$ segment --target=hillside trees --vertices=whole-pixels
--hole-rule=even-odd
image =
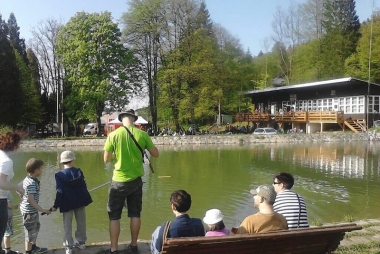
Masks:
[[[323,78],[337,78],[342,77],[345,73],[344,62],[349,56],[355,52],[360,35],[359,28],[360,30],[360,25],[358,17],[356,14],[355,5],[355,0],[326,0],[324,7],[324,11],[323,28],[326,34],[323,36],[321,44],[321,72]]]
[[[128,49],[123,46],[120,40],[121,34],[116,24],[112,22],[111,14],[107,12],[89,14],[84,12],[79,12],[64,26],[60,29],[57,40],[57,52],[64,67],[68,84],[70,84],[71,93],[66,98],[65,106],[69,110],[73,110],[71,107],[80,105],[80,110],[75,110],[76,113],[75,120],[86,119],[97,119],[97,124],[101,125],[100,118],[108,100],[110,106],[116,110],[120,110],[128,103],[131,92],[140,85],[141,81],[138,74],[138,63],[131,54]],[[116,97],[123,100],[116,103],[112,100]]]
[[[358,42],[358,44],[356,52],[346,59],[345,65],[347,74],[367,81],[370,73],[370,81],[376,83],[380,84],[380,11],[371,18],[374,20],[370,20],[363,25],[361,29],[361,33],[362,35]],[[372,33],[371,30],[371,24],[372,26]],[[369,58],[371,54],[371,60]]]
[[[286,79],[287,84],[292,84],[292,78],[294,54],[297,47],[303,42],[303,38],[301,35],[301,21],[302,17],[300,13],[300,5],[295,4],[294,2],[290,2],[290,7],[289,5],[288,10],[284,11],[279,5],[274,15],[274,19],[272,25],[274,31],[274,35],[273,39],[275,43],[274,44],[273,51],[277,52],[278,56],[278,65],[281,71],[280,76]]]

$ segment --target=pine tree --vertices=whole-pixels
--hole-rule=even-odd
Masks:
[[[17,23],[16,17],[12,12],[8,20],[8,30],[9,38],[10,42],[14,49],[16,49],[18,52],[22,57],[25,63],[28,63],[27,55],[26,51],[25,40],[20,38],[20,31],[19,33],[20,28]]]
[[[27,51],[28,65],[30,72],[32,80],[31,79],[31,84],[38,94],[41,94],[41,86],[40,79],[39,66],[39,62],[37,57],[34,53],[32,49],[28,48]]]
[[[6,125],[14,127],[18,124],[22,114],[22,101],[21,103],[22,90],[20,81],[19,76],[19,70],[18,70],[13,48],[8,40],[8,29],[6,24],[1,15],[0,16],[0,53],[1,51],[0,60],[0,125]]]
[[[213,28],[213,24],[208,10],[204,1],[202,1],[200,5],[199,10],[196,17],[196,29],[202,28],[206,30],[207,32],[205,33],[209,36],[213,36],[214,33]]]
[[[324,30],[326,33],[322,39],[321,46],[322,77],[327,78],[335,78],[342,77],[345,73],[344,63],[347,58],[356,51],[357,43],[360,37],[360,31],[359,33],[360,25],[359,20],[355,10],[355,0],[327,0],[325,6],[323,25]],[[334,68],[330,67],[334,66]]]

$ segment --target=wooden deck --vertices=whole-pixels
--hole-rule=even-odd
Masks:
[[[294,123],[344,123],[344,115],[343,111],[308,111],[310,112],[302,111],[296,111],[298,112],[287,113],[281,114],[271,115],[267,113],[257,113],[259,114],[251,113],[238,113],[235,117],[236,121],[259,122],[268,122],[272,120],[279,123],[285,123],[283,122]]]

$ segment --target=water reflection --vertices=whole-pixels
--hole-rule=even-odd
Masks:
[[[161,223],[174,217],[170,209],[169,202],[170,193],[177,189],[185,189],[192,195],[193,203],[189,215],[202,218],[206,210],[213,208],[220,208],[225,216],[225,223],[229,228],[235,220],[241,220],[246,216],[255,212],[252,196],[248,191],[262,184],[270,184],[277,172],[286,171],[295,175],[296,182],[294,189],[304,197],[308,207],[309,221],[318,220],[325,222],[341,221],[344,215],[352,215],[356,219],[377,218],[380,213],[380,205],[378,201],[380,163],[380,144],[363,142],[319,144],[268,144],[246,145],[198,145],[176,146],[160,146],[160,158],[152,160],[157,173],[153,174],[145,168],[142,222],[140,238],[149,239],[154,228]],[[50,148],[38,149],[24,148],[12,155],[15,162],[15,182],[22,180],[25,176],[25,163],[31,157],[41,158],[46,164],[41,180],[41,205],[49,207],[54,203],[55,187],[54,174],[60,167],[56,159],[58,154],[67,148]],[[84,171],[90,190],[109,181],[112,175],[112,169],[103,163],[102,147],[79,147],[73,149],[77,157],[76,165]],[[88,236],[91,242],[108,241],[108,217],[106,211],[107,187],[102,187],[91,192],[94,202],[87,208]],[[59,246],[62,238],[61,214],[56,213],[48,217],[41,218],[42,228],[39,239],[40,245]],[[129,221],[123,212],[121,240],[129,240]],[[16,224],[15,247],[22,246],[23,236],[19,220]]]

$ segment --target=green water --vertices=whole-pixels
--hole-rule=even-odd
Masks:
[[[225,216],[225,223],[229,228],[235,220],[241,220],[246,216],[255,212],[252,206],[253,200],[248,190],[262,184],[271,184],[276,172],[285,171],[292,173],[296,179],[294,190],[303,196],[307,203],[309,221],[335,222],[342,221],[343,217],[352,215],[354,219],[379,218],[380,212],[379,194],[380,190],[380,166],[379,161],[380,143],[353,142],[351,143],[295,144],[270,144],[235,146],[228,145],[206,146],[159,147],[160,157],[153,160],[155,174],[150,173],[148,167],[144,176],[142,224],[140,239],[150,239],[155,227],[165,221],[173,218],[169,203],[169,196],[175,189],[186,189],[192,196],[192,207],[189,212],[190,216],[203,218],[205,211],[211,208],[220,208]],[[21,149],[11,155],[15,164],[15,182],[21,181],[25,176],[25,163],[29,158],[34,157],[44,160],[46,165],[41,180],[40,206],[47,208],[52,207],[55,196],[55,185],[54,174],[59,168],[56,159],[58,154],[65,149]],[[76,155],[76,166],[82,169],[86,177],[89,190],[111,180],[112,170],[106,168],[103,162],[103,153],[101,147],[72,148]],[[108,228],[108,216],[106,211],[107,193],[107,186],[91,191],[94,202],[87,207],[88,242],[98,242],[109,241]],[[38,239],[38,245],[47,247],[60,246],[62,242],[62,216],[57,212],[49,216],[41,216],[41,229]],[[14,234],[12,241],[15,249],[22,250],[24,240],[19,211],[15,211]],[[120,241],[130,240],[129,221],[124,211],[122,219],[122,229]],[[19,201],[17,196],[15,202]]]

